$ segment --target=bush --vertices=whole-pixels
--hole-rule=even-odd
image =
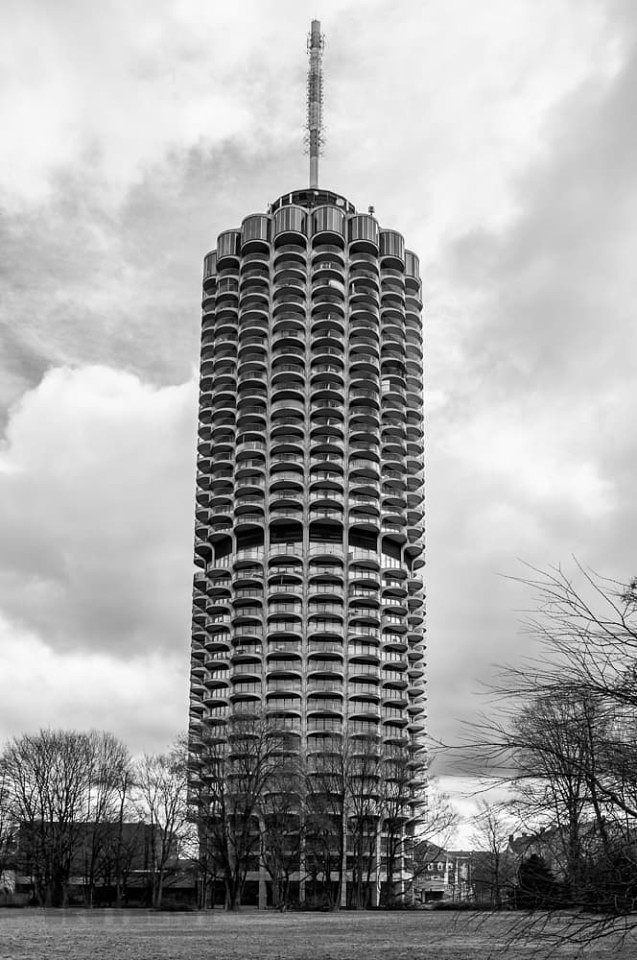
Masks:
[[[562,904],[563,900],[563,891],[543,858],[536,854],[532,854],[521,862],[518,873],[518,885],[514,893],[515,904],[519,907],[525,909],[553,909]]]

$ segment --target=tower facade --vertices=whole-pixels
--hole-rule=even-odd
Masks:
[[[224,744],[234,719],[253,715],[285,732],[292,751],[306,759],[310,774],[331,756],[369,756],[369,744],[382,760],[385,780],[393,777],[391,757],[405,756],[414,804],[400,815],[405,822],[416,818],[416,790],[422,777],[424,717],[424,545],[422,307],[418,259],[397,231],[381,228],[371,212],[359,214],[346,198],[317,186],[321,123],[320,28],[314,21],[309,41],[308,112],[310,187],[285,194],[264,212],[247,216],[239,228],[223,231],[204,261],[196,506],[190,713],[190,744],[195,756],[204,741]]]
[[[222,232],[204,263],[194,580],[190,734],[222,736],[230,715],[252,711],[267,716],[298,738],[300,751],[308,758],[360,738],[409,747],[417,777],[424,729],[424,550],[422,309],[418,261],[397,232],[381,228],[372,214],[358,214],[345,198],[325,190],[303,189],[280,197],[267,213],[247,216],[240,228]]]
[[[344,731],[417,738],[423,730],[424,631],[422,566],[424,543],[422,333],[419,263],[397,232],[381,229],[372,214],[359,215],[343,197],[319,189],[291,192],[273,204],[269,213],[248,216],[240,228],[223,232],[204,262],[201,363],[192,648],[192,725],[222,727],[229,713],[241,705],[258,706],[279,717],[311,747],[316,734]]]

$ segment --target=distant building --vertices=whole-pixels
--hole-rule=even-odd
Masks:
[[[438,901],[462,902],[474,899],[474,893],[472,875],[472,859],[474,855],[472,851],[448,851],[428,841],[416,846],[415,855],[414,888],[416,902],[427,903]]]

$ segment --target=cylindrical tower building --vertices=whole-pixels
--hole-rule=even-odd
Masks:
[[[247,216],[240,228],[223,232],[204,261],[195,553],[190,740],[204,733],[222,738],[229,716],[249,710],[268,717],[298,738],[299,749],[310,759],[361,739],[410,748],[415,781],[423,764],[424,697],[424,548],[422,308],[418,261],[397,231],[382,229],[372,214],[358,214],[346,198],[322,189],[304,189],[283,196],[266,213]]]

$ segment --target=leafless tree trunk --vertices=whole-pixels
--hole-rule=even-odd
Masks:
[[[85,860],[90,863],[89,872],[93,877],[95,861],[94,839],[96,831],[110,815],[110,782],[114,767],[127,753],[126,748],[109,733],[43,730],[37,734],[18,737],[6,744],[0,761],[6,784],[8,813],[13,822],[22,860],[33,877],[38,903],[48,906],[65,906],[68,901],[68,886],[71,873],[82,874]]]
[[[239,908],[248,870],[258,868],[260,849],[259,819],[267,808],[266,799],[270,792],[276,792],[282,768],[291,774],[296,761],[291,739],[284,729],[257,714],[237,714],[229,720],[223,738],[208,737],[197,744],[197,768],[198,786],[195,799],[196,818],[203,857],[216,874],[223,877],[226,893],[225,908],[232,911]]]
[[[261,859],[272,881],[273,905],[282,911],[290,904],[291,873],[301,870],[300,858],[304,832],[304,794],[301,766],[297,757],[282,757],[281,765],[275,773],[259,803],[261,826]]]
[[[151,902],[154,909],[161,909],[167,879],[178,858],[180,844],[188,825],[188,810],[187,797],[188,775],[187,750],[183,741],[178,741],[167,754],[145,755],[137,765],[135,773],[137,804],[139,812],[145,822],[149,824],[151,832]]]
[[[493,909],[499,910],[503,907],[505,893],[511,890],[513,883],[511,859],[507,860],[507,852],[511,828],[511,817],[506,814],[504,805],[490,803],[483,799],[479,805],[480,809],[474,820],[475,834],[475,841],[478,847],[483,853],[481,863],[474,866],[474,884],[476,888],[476,898],[484,899],[484,891],[488,894],[490,904]]]

